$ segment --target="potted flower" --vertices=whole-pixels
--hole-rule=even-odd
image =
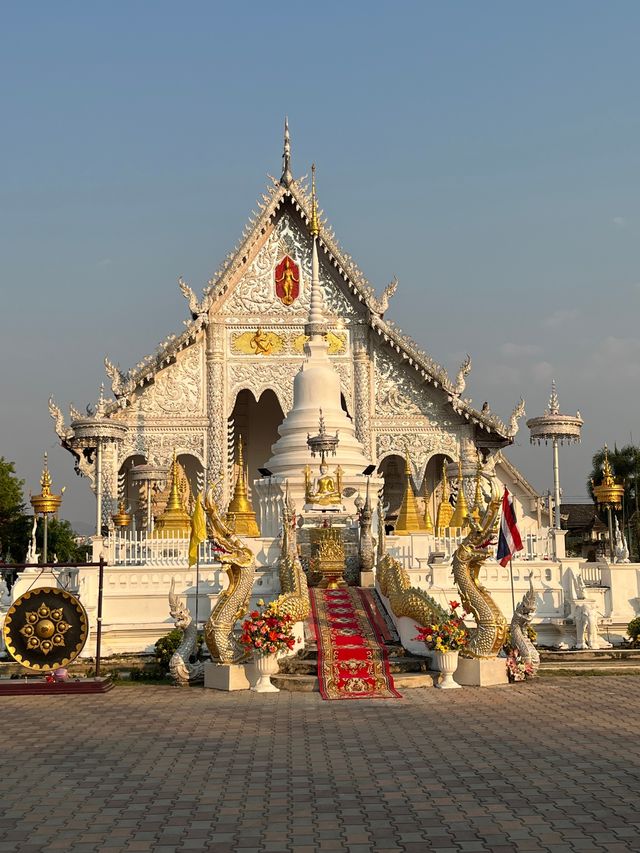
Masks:
[[[414,639],[424,642],[427,648],[433,652],[433,665],[435,669],[443,674],[443,680],[435,686],[441,689],[459,688],[460,686],[453,678],[453,674],[456,670],[458,665],[458,652],[467,645],[469,634],[463,622],[466,612],[458,615],[459,602],[450,601],[450,613],[447,619],[435,624],[424,626],[416,626],[419,633]]]
[[[258,676],[257,682],[251,689],[257,692],[278,692],[278,688],[271,683],[270,676],[278,672],[277,653],[287,650],[292,651],[295,645],[295,638],[292,633],[293,623],[292,617],[287,614],[279,613],[274,603],[265,606],[263,600],[258,600],[258,609],[251,611],[248,618],[243,621],[242,628],[241,642],[246,649],[253,654],[255,669]]]

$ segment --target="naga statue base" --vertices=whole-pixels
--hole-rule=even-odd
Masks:
[[[226,692],[249,689],[251,685],[247,671],[249,669],[253,670],[253,664],[218,664],[211,662],[207,662],[204,666],[204,687],[212,689],[226,691]]]
[[[455,682],[463,686],[475,686],[482,687],[509,684],[505,658],[467,658],[459,657],[458,667],[454,675]]]

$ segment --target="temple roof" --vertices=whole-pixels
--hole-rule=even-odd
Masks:
[[[113,392],[122,406],[137,387],[152,381],[155,373],[174,360],[177,352],[193,343],[202,327],[208,323],[210,313],[215,313],[221,301],[246,269],[264,241],[266,232],[289,202],[311,233],[312,225],[312,200],[304,178],[293,179],[290,169],[290,147],[287,153],[288,127],[285,138],[285,153],[282,177],[278,180],[270,176],[270,183],[257,203],[258,211],[253,211],[237,245],[227,256],[208,282],[200,301],[183,281],[179,279],[181,290],[189,302],[191,317],[181,335],[171,335],[162,342],[154,353],[146,357],[126,374],[105,358],[105,366],[112,383]],[[510,443],[517,430],[517,417],[512,416],[509,426],[487,408],[480,411],[473,407],[470,400],[462,398],[464,383],[462,367],[454,383],[443,366],[438,363],[392,321],[383,319],[391,297],[396,290],[397,280],[393,281],[379,297],[352,257],[342,249],[330,225],[319,210],[319,227],[318,242],[325,261],[336,271],[348,293],[361,304],[368,323],[375,333],[409,365],[424,381],[442,389],[455,412],[468,421],[506,443]]]

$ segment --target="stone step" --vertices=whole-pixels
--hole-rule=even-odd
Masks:
[[[590,649],[580,650],[540,650],[541,662],[550,662],[589,661],[593,663],[603,664],[608,661],[618,661],[635,660],[640,663],[640,649],[629,649],[614,648],[595,650]]]
[[[281,690],[293,692],[319,692],[318,676],[306,674],[279,673],[271,677],[272,683]],[[405,672],[394,676],[394,685],[398,690],[402,690],[433,687],[440,673],[426,672]]]
[[[400,657],[390,656],[389,661],[390,672],[393,674],[399,673],[420,672],[426,672],[428,669],[428,660],[424,658],[409,656]],[[317,671],[317,656],[310,656],[306,657],[299,657],[280,662],[280,670],[282,673],[302,675],[307,674],[315,674]]]

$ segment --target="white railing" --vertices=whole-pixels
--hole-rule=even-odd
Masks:
[[[122,531],[109,538],[107,545],[109,552],[109,560],[113,565],[126,566],[141,566],[145,565],[166,566],[186,566],[188,562],[189,539],[185,537],[156,536],[148,537],[145,532],[135,531]],[[201,566],[211,565],[217,562],[216,551],[211,541],[205,541],[199,545],[199,562]]]
[[[585,586],[590,587],[599,587],[603,586],[601,574],[601,564],[586,562],[580,564],[579,571]]]

